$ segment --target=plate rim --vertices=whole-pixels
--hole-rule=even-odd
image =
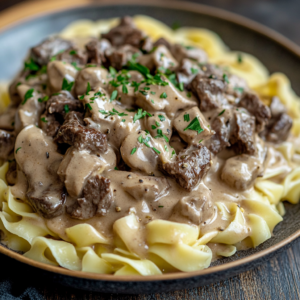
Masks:
[[[53,14],[83,7],[91,6],[98,7],[118,5],[130,6],[135,5],[169,8],[202,14],[227,21],[254,31],[272,40],[286,49],[290,51],[300,59],[300,46],[285,37],[281,34],[266,26],[239,15],[222,9],[200,4],[182,1],[167,0],[163,2],[159,0],[152,0],[151,3],[145,3],[138,0],[127,0],[125,4],[123,0],[103,0],[99,3],[91,0],[78,0],[75,4],[71,1],[65,6],[60,8],[54,7],[49,9],[49,7],[33,13],[23,18],[9,22],[4,25],[0,23],[0,34],[4,33],[5,31],[23,23],[46,15]],[[280,249],[288,245],[295,240],[300,237],[300,229],[276,244],[268,248],[240,259],[198,271],[169,273],[161,275],[139,276],[135,275],[121,276],[109,274],[102,274],[70,270],[58,266],[48,265],[31,259],[0,244],[0,253],[10,257],[18,261],[45,271],[62,275],[84,279],[100,281],[117,282],[145,282],[162,281],[177,280],[216,274],[243,266],[276,252]],[[12,15],[14,11],[24,7],[24,4],[28,6],[36,5],[36,1],[32,1],[35,3],[22,3],[15,6],[0,13],[0,17],[8,13]]]

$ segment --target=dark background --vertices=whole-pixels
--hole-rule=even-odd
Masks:
[[[160,299],[164,300],[191,299],[201,299],[205,300],[216,299],[251,299],[255,300],[260,299],[268,299],[272,300],[277,299],[300,299],[300,241],[297,241],[289,250],[285,251],[270,261],[251,271],[245,272],[228,280],[200,288],[153,295],[136,295],[132,296],[103,294],[86,292],[64,287],[48,282],[46,278],[36,278],[31,272],[25,271],[21,268],[20,264],[6,257],[0,256],[0,300],[12,300],[21,299],[25,300],[58,299],[112,299],[141,300]],[[225,9],[239,14],[261,23],[279,32],[288,38],[300,45],[300,0],[278,0],[274,1],[268,0],[193,0],[192,2],[200,3]],[[0,0],[0,11],[23,1],[19,0]],[[50,0],[35,0],[38,1],[52,1]]]

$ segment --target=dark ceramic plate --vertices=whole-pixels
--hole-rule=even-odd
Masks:
[[[127,4],[107,2],[101,5],[92,4],[83,6],[44,13],[34,17],[11,25],[0,32],[0,80],[10,80],[21,66],[28,48],[36,44],[48,35],[61,30],[72,21],[85,18],[93,20],[102,19],[127,15],[144,14],[154,17],[170,25],[175,21],[180,21],[182,26],[189,26],[204,27],[217,32],[231,49],[249,52],[262,61],[271,72],[283,72],[289,77],[296,92],[300,95],[300,51],[298,47],[280,35],[266,28],[248,20],[224,11],[194,4],[173,2],[156,2],[152,0],[150,5],[131,1]],[[236,275],[260,264],[286,248],[296,239],[300,236],[300,205],[293,206],[286,204],[287,213],[283,221],[275,229],[273,237],[255,249],[239,252],[232,257],[219,260],[206,270],[188,273],[177,273],[160,276],[139,277],[133,276],[124,277],[71,271],[57,267],[50,266],[33,261],[0,245],[0,253],[1,253],[19,261],[20,270],[39,276],[48,277],[62,284],[82,289],[112,293],[150,293],[190,288],[207,284]],[[88,1],[82,0],[83,3]]]

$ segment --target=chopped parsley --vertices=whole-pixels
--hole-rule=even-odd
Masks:
[[[229,84],[229,80],[227,74],[223,74],[223,80],[227,83]]]
[[[150,102],[154,104],[154,100],[153,99],[149,100],[152,101]]]
[[[87,108],[91,111],[92,109],[91,105],[88,103],[86,103],[85,106]]]
[[[149,92],[153,95],[157,94],[155,93],[157,92],[151,91]]]
[[[190,121],[190,117],[189,114],[184,114],[184,121],[189,122]]]
[[[175,21],[172,25],[171,27],[174,31],[180,28],[181,26],[179,22],[177,21]]]
[[[127,120],[123,119],[122,118],[121,122],[125,122]]]
[[[138,89],[141,83],[135,82],[137,81],[132,81],[131,84],[132,87],[134,87],[134,91],[135,93]]]
[[[79,99],[80,100],[84,100],[84,95],[82,95],[78,97]]]
[[[165,116],[161,115],[158,115],[158,116],[161,122],[162,120],[162,122],[165,121]]]
[[[114,169],[114,170],[118,170],[118,169],[117,165]]]
[[[158,154],[162,153],[157,149],[154,147],[151,148]]]
[[[25,62],[24,65],[25,70],[35,71],[39,71],[40,67],[34,62],[32,58],[31,59],[29,62]]]
[[[103,94],[99,91],[95,93],[94,92],[94,96],[100,96],[100,97],[105,95]]]
[[[174,150],[173,150],[171,155],[171,159],[175,154],[176,156],[176,151]]]
[[[157,136],[155,136],[155,140],[157,138],[164,138],[167,143],[169,142],[169,138],[164,134],[163,134],[161,129],[157,129]]]
[[[33,97],[33,95],[34,89],[32,88],[28,90],[25,94],[24,99],[22,103],[23,106],[27,101],[29,98]]]
[[[89,67],[97,67],[97,65],[95,64],[88,64],[86,65],[87,69]]]
[[[16,149],[15,153],[16,153],[22,148],[20,147]]]
[[[162,208],[165,206],[160,205],[157,207]]]
[[[165,99],[167,98],[167,95],[164,91],[160,96],[160,98]]]
[[[157,127],[155,125],[151,125],[151,127],[154,131]]]
[[[240,87],[235,87],[234,90],[239,91],[237,92],[243,93],[244,92],[244,88]]]
[[[159,127],[161,124],[157,121],[155,121],[156,126]]]
[[[71,110],[69,110],[69,106],[68,105],[64,105],[64,109],[65,113],[67,113]]]
[[[148,148],[152,148],[151,147],[148,142],[150,141],[150,137],[149,136],[145,138],[144,139],[142,135],[141,134],[138,138],[138,142],[141,143],[142,143],[148,147]]]
[[[183,82],[180,82],[178,86],[178,89],[181,91],[185,90],[184,89]]]
[[[47,96],[45,96],[42,98],[38,98],[38,102],[44,102],[48,101],[49,97],[50,96],[45,95]]]
[[[74,82],[70,82],[70,84],[66,78],[64,78],[63,81],[62,86],[62,90],[71,91],[72,88],[74,84]]]
[[[124,94],[128,94],[128,89],[126,85],[124,83],[122,86],[122,91]]]
[[[147,96],[148,95],[146,91],[139,90],[139,91],[142,95]]]
[[[115,77],[117,73],[116,69],[111,66],[109,66],[109,72],[112,78],[113,77],[114,78]]]
[[[117,95],[118,95],[118,91],[116,90],[114,90],[111,95],[110,100],[110,102],[116,99]]]
[[[91,90],[90,82],[87,83],[86,95],[89,95],[89,93]]]
[[[238,53],[237,57],[237,61],[240,65],[243,61],[243,58],[241,53]]]
[[[42,119],[41,117],[41,121],[45,123],[47,123],[48,122],[44,116]]]
[[[115,109],[113,107],[112,111],[108,111],[108,112],[104,110],[99,110],[99,112],[103,114],[107,114],[108,116],[106,117],[113,115],[124,116],[128,116],[128,114],[126,114],[123,112],[120,113]],[[125,123],[125,118],[124,121]]]
[[[202,139],[198,142],[200,143],[204,140]]]
[[[150,70],[146,67],[142,65],[139,63],[137,63],[132,60],[128,62],[127,66],[129,70],[134,70],[139,72],[143,75],[145,76],[143,77],[147,77],[147,75],[150,75]]]
[[[186,94],[189,99],[192,95],[192,93],[191,92],[187,92],[187,94]]]
[[[76,50],[72,50],[68,53],[71,55],[76,55],[77,53],[77,51]]]
[[[132,155],[136,152],[137,148],[135,148],[137,147],[133,148],[130,154]]]
[[[152,115],[146,111],[143,111],[141,107],[139,110],[138,108],[138,112],[134,115],[133,121],[135,124],[135,120],[136,121],[143,118],[147,115],[147,116],[151,117]]]
[[[198,69],[196,68],[191,68],[192,75],[193,74],[197,74],[198,73]]]
[[[220,116],[225,112],[225,109],[224,109],[217,115]]]
[[[78,67],[76,62],[71,62],[71,65],[73,65],[75,69],[79,71],[82,70],[82,69]]]
[[[199,122],[199,121],[198,117],[195,117],[191,122],[184,130],[185,131],[189,129],[190,130],[198,131],[197,132],[198,134],[202,132],[203,130]]]
[[[169,151],[167,145],[164,145],[165,151],[168,152]]]

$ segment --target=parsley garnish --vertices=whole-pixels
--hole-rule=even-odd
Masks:
[[[28,90],[25,94],[24,99],[22,103],[23,106],[27,101],[29,98],[33,97],[33,95],[34,89],[32,88]]]
[[[45,96],[42,98],[38,98],[38,102],[44,102],[48,101],[49,97],[50,96],[45,95],[47,96]]]
[[[225,112],[225,109],[224,109],[217,115],[220,116]]]
[[[147,92],[141,90],[139,91],[142,95],[147,96],[148,95]]]
[[[122,118],[121,122],[125,122],[127,120],[123,119]]]
[[[227,74],[223,74],[223,80],[227,83],[229,84],[229,80]]]
[[[184,114],[184,121],[189,122],[190,121],[190,117],[189,114]]]
[[[156,92],[150,91],[151,94],[154,95],[156,94]]]
[[[84,95],[82,95],[78,97],[79,99],[80,100],[84,100]]]
[[[132,149],[131,154],[132,155],[136,152],[137,148],[136,147]]]
[[[122,87],[122,91],[124,94],[128,94],[128,89],[126,85],[124,83]]]
[[[109,72],[112,78],[113,77],[114,78],[115,77],[117,73],[116,69],[111,66],[109,66]]]
[[[147,116],[151,117],[152,115],[146,111],[143,111],[141,107],[139,110],[138,108],[138,112],[134,115],[133,121],[135,124],[135,121],[143,118],[147,115]]]
[[[167,145],[164,146],[166,152],[169,152]]]
[[[91,92],[91,87],[89,81],[87,84],[86,95],[89,95],[90,90]]]
[[[87,64],[86,67],[97,67],[97,65],[95,64]]]
[[[188,95],[186,96],[190,98],[192,95],[192,94],[193,93],[189,92],[185,95]]]
[[[151,125],[151,127],[154,131],[157,127],[155,125]]]
[[[76,55],[77,53],[77,51],[76,50],[72,50],[68,53],[71,55]]]
[[[64,90],[71,91],[71,90],[73,86],[74,82],[70,82],[70,84],[65,77],[63,80],[62,86],[62,90]]]
[[[116,90],[114,90],[111,95],[110,100],[110,102],[116,99],[117,95],[118,95],[118,91]]]
[[[165,121],[165,117],[162,115],[158,115],[158,116],[161,122],[162,120],[162,122]]]
[[[204,140],[202,139],[198,142],[200,143]]]
[[[240,65],[243,61],[243,58],[241,53],[238,53],[237,57],[237,61]]]
[[[164,138],[167,143],[169,142],[169,138],[165,135],[163,134],[161,129],[157,129],[157,131],[158,135],[154,137],[157,138]]]
[[[160,96],[160,98],[165,99],[167,98],[167,95],[164,91]]]
[[[178,89],[181,91],[185,90],[184,89],[183,82],[180,82],[178,86]]]
[[[48,122],[45,117],[44,117],[40,119],[42,122],[47,123]]]
[[[117,165],[114,169],[114,170],[118,170],[118,169]]]
[[[234,90],[239,91],[237,92],[243,93],[244,92],[244,88],[240,87],[235,87]]]
[[[69,106],[68,105],[64,105],[64,109],[65,113],[67,113],[71,110],[69,110]]]
[[[15,153],[16,153],[22,148],[20,147],[16,149]]]
[[[154,147],[151,148],[158,154],[162,153],[157,149]]]
[[[177,21],[175,21],[172,25],[171,27],[174,31],[180,28],[181,26],[179,22]]]
[[[33,61],[32,57],[30,61],[31,62],[25,62],[24,64],[25,70],[36,71],[37,71],[41,68]]]
[[[150,75],[150,70],[146,67],[140,64],[133,61],[129,61],[127,66],[128,66],[129,71],[130,70],[135,70],[139,72],[146,77],[148,76],[146,75]]]
[[[71,62],[71,65],[73,65],[75,69],[79,71],[82,70],[81,68],[77,67],[77,63],[75,62]]]
[[[197,131],[198,134],[202,132],[203,130],[199,122],[198,117],[195,117],[191,122],[184,130],[185,131],[189,129],[192,130]]]
[[[193,74],[197,74],[198,73],[198,69],[196,68],[191,68],[192,75]]]
[[[91,105],[88,103],[86,103],[85,106],[87,108],[91,111],[92,109]]]

